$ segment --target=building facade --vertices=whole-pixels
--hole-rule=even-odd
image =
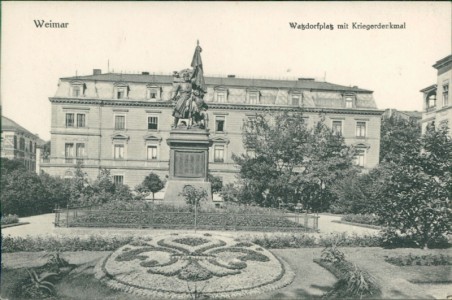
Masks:
[[[53,176],[73,177],[74,166],[78,161],[83,163],[84,169],[91,178],[96,178],[100,168],[109,168],[115,182],[126,184],[133,188],[138,184],[152,171],[163,178],[169,174],[169,148],[167,142],[173,121],[172,113],[173,75],[129,74],[102,73],[96,68],[91,75],[65,78],[61,78],[55,96],[50,98],[52,110],[51,133],[51,151],[50,160],[42,164],[42,169]],[[381,110],[377,110],[372,91],[301,78],[297,80],[270,80],[237,78],[231,75],[225,77],[206,77],[207,93],[204,98],[209,107],[208,111],[210,136],[213,142],[209,152],[209,169],[212,174],[222,178],[224,182],[235,182],[238,171],[231,156],[245,152],[242,142],[242,123],[259,112],[280,110],[297,111],[302,107],[309,124],[314,124],[320,117],[320,113],[326,116],[326,122],[339,134],[343,135],[347,144],[354,145],[360,149],[355,162],[366,169],[375,167],[379,160]]]
[[[9,118],[2,116],[1,131],[1,157],[11,159],[20,160],[29,171],[36,171],[36,159],[37,157],[36,153],[38,148],[44,144],[44,141],[37,136]]]
[[[421,90],[423,94],[423,104],[422,127],[423,134],[428,124],[434,122],[435,126],[446,126],[450,129],[452,125],[452,100],[449,92],[449,88],[452,80],[452,55],[450,55],[436,62],[433,66],[437,71],[437,78],[436,83]],[[452,134],[451,129],[448,134]]]

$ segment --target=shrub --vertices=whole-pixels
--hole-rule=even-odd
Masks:
[[[19,222],[19,219],[17,215],[13,215],[9,214],[6,216],[2,216],[1,219],[1,225],[7,225],[17,223]]]
[[[333,246],[327,247],[322,250],[321,256],[321,260],[331,263],[336,263],[341,262],[345,260],[345,255],[342,251],[341,252],[335,243]]]
[[[433,254],[418,256],[414,255],[410,254],[401,256],[391,257],[385,257],[385,261],[394,265],[401,266],[410,266],[414,265],[425,266],[452,265],[452,256],[440,254],[441,255],[433,255]]]
[[[266,234],[262,237],[254,237],[248,238],[249,241],[265,248],[272,248],[276,249],[281,248],[292,248],[315,247],[328,247],[334,244],[344,247],[380,247],[382,244],[382,238],[378,235],[366,235],[360,236],[355,234],[349,235],[342,233],[336,233],[328,235],[324,235],[317,237],[303,233],[294,233],[292,234],[273,234],[269,236]],[[247,241],[246,238],[241,238],[240,241]]]
[[[32,252],[47,251],[51,252],[62,251],[60,252],[69,251],[110,251],[115,250],[120,247],[127,244],[133,240],[133,237],[128,236],[126,237],[91,236],[82,240],[80,237],[34,237],[28,236],[24,238],[22,237],[14,237],[8,236],[4,237],[2,234],[1,239],[1,249],[2,253],[7,253],[23,251],[28,252]]]
[[[417,238],[411,234],[403,233],[401,231],[394,228],[385,228],[382,232],[382,247],[389,248],[419,248],[419,244]],[[451,245],[447,237],[445,236],[436,236],[428,241],[427,246],[432,249],[435,248],[449,248]]]

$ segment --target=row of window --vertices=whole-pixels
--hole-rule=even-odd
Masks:
[[[14,149],[22,151],[26,151],[32,153],[36,150],[36,143],[34,143],[31,141],[29,141],[29,144],[27,149],[25,146],[26,145],[25,138],[21,137],[19,139],[19,146],[18,148],[18,143],[17,136],[14,136],[13,139]]]
[[[65,143],[65,158],[67,163],[74,163],[74,159],[82,161],[86,156],[86,152],[85,143]],[[125,144],[113,144],[113,158],[116,160],[123,160],[126,158],[125,153]],[[224,162],[225,152],[225,145],[214,145],[214,162]],[[158,160],[158,145],[147,145],[146,148],[147,160]]]
[[[66,113],[66,127],[86,127],[86,119],[85,114]],[[126,115],[115,115],[114,120],[114,130],[126,130]],[[159,126],[159,121],[157,116],[147,116],[147,130],[158,130]],[[215,119],[215,132],[225,132],[225,116],[217,116]],[[366,137],[366,122],[362,121],[358,121],[356,124],[356,137]],[[332,120],[332,129],[335,134],[339,135],[343,135],[342,121],[338,120]],[[76,116],[76,122],[73,121]]]
[[[65,124],[67,128],[83,128],[87,126],[86,121],[86,114],[82,113],[66,113]],[[122,130],[126,129],[126,115],[114,115],[114,130]],[[149,130],[158,130],[158,116],[149,116],[147,119],[147,126]]]
[[[114,98],[117,99],[127,99],[130,91],[130,89],[128,85],[120,85],[114,87]],[[85,95],[86,86],[84,84],[80,83],[81,84],[73,84],[71,87],[71,96],[75,98],[78,98],[86,96]],[[152,100],[156,100],[160,98],[161,91],[159,87],[151,86],[147,88],[146,93],[146,99]]]
[[[119,86],[114,86],[114,99],[127,99],[129,94],[130,88],[126,85]],[[161,93],[161,88],[155,86],[147,87],[146,94],[146,99],[151,100],[156,100],[160,99]],[[252,90],[247,92],[246,102],[250,104],[256,105],[260,103],[260,92],[258,91]],[[78,98],[84,96],[85,89],[85,85],[82,84],[72,85],[72,97]],[[214,99],[219,103],[227,103],[228,93],[226,90],[221,89],[216,91],[215,92]],[[298,92],[290,95],[290,105],[299,106],[301,103],[302,98],[302,94]],[[344,97],[345,101],[345,108],[353,108],[353,104],[355,99],[355,95],[347,95]]]
[[[366,122],[364,121],[357,121],[356,124],[356,129],[355,133],[356,137],[361,138],[365,138],[367,134],[366,126]],[[343,136],[343,126],[342,121],[338,120],[333,120],[332,123],[332,129],[334,134]]]

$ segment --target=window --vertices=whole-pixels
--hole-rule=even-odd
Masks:
[[[77,143],[76,146],[76,155],[77,159],[83,159],[85,156],[85,144],[83,143]]]
[[[148,129],[151,130],[157,130],[158,128],[158,117],[154,116],[150,116],[149,118],[148,116]]]
[[[366,137],[366,122],[357,122],[356,125],[356,137]]]
[[[225,117],[221,117],[223,116],[219,117],[216,117],[215,124],[215,132],[224,132]]]
[[[17,136],[14,136],[14,149],[15,149],[19,148],[17,146]]]
[[[146,96],[147,99],[155,101],[160,98],[160,96],[161,88],[157,86],[150,84],[149,84],[145,87],[147,87]]]
[[[124,145],[120,144],[116,144],[115,146],[114,144],[114,159],[124,159]]]
[[[147,160],[156,160],[157,158],[157,146],[155,145],[149,145],[151,146],[147,146]]]
[[[85,121],[86,119],[85,114],[77,114],[77,127],[85,127],[86,125],[86,121]]]
[[[365,161],[365,150],[363,149],[358,149],[356,150],[355,159],[355,164],[360,167],[364,167]]]
[[[292,95],[291,101],[291,105],[295,106],[299,106],[300,102],[300,100],[301,96],[298,94],[294,95]]]
[[[217,92],[217,102],[222,103],[226,102],[226,93],[224,92]]]
[[[258,104],[258,94],[256,93],[250,93],[249,96],[249,103],[252,104]]]
[[[214,148],[214,162],[224,162],[224,145],[216,145]]]
[[[353,108],[353,97],[349,96],[348,96],[346,97],[345,98],[345,107],[348,108]]]
[[[115,130],[124,130],[125,128],[125,116],[121,115],[116,115],[115,118]]]
[[[448,106],[449,104],[449,85],[448,83],[443,85],[443,93],[442,91],[443,99],[443,106]]]
[[[32,141],[29,141],[29,150],[32,154],[33,152],[33,146]]]
[[[74,153],[74,144],[72,143],[66,143],[65,146],[65,162],[68,163],[73,163]]]
[[[74,114],[72,113],[66,113],[66,127],[74,127]]]
[[[126,98],[126,88],[117,88],[116,94],[116,98],[118,99],[122,99]]]
[[[75,97],[80,97],[81,95],[81,88],[83,87],[79,86],[73,86],[72,89],[72,96]]]
[[[332,125],[332,129],[334,134],[337,135],[341,136],[342,134],[342,121],[334,120],[333,119]]]
[[[117,185],[122,185],[124,181],[124,176],[122,175],[114,175],[113,178],[114,184]]]
[[[19,149],[22,151],[26,150],[25,149],[25,140],[22,136],[19,141]]]
[[[432,108],[436,106],[436,94],[432,94],[428,96],[427,101],[427,108]]]

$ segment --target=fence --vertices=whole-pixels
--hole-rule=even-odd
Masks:
[[[276,231],[303,231],[316,232],[319,230],[318,225],[318,216],[309,214],[291,213],[254,214],[225,212],[170,212],[154,210],[150,211],[125,211],[105,210],[94,208],[79,207],[75,208],[55,208],[55,221],[54,223],[56,227],[110,227],[133,228],[189,229],[220,230]]]

